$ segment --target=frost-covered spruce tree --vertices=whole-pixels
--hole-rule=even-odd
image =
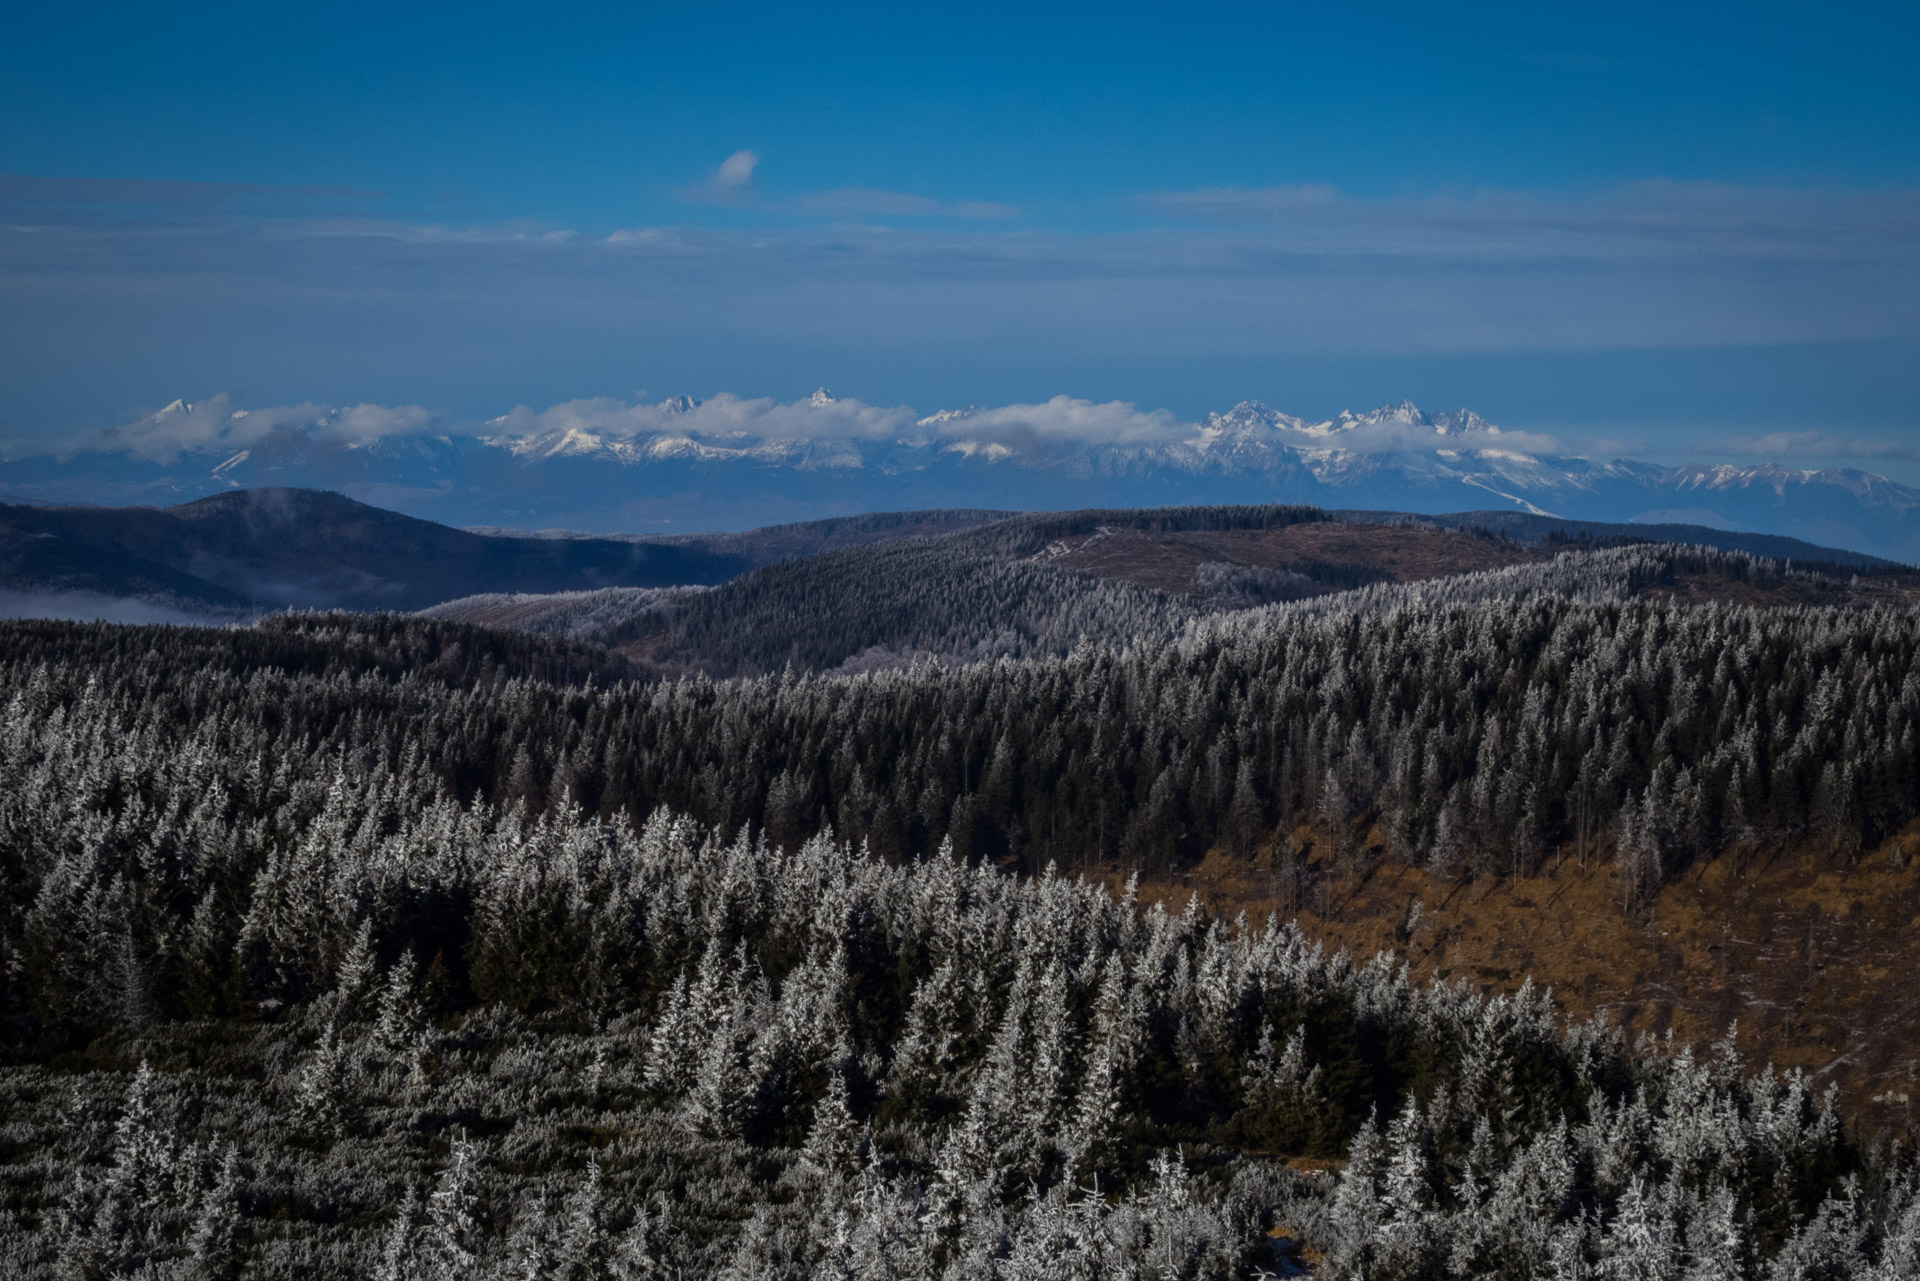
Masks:
[[[202,1198],[186,1242],[185,1275],[192,1281],[228,1281],[238,1273],[241,1261],[239,1236],[242,1220],[239,1198],[241,1177],[238,1150],[230,1145],[225,1152],[217,1178]]]
[[[473,1147],[463,1135],[454,1140],[448,1162],[427,1202],[427,1222],[420,1250],[423,1274],[435,1281],[465,1281],[476,1274],[478,1261],[477,1240],[480,1228],[475,1220],[474,1163]]]

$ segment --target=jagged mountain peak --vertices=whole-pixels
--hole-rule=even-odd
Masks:
[[[1361,427],[1387,423],[1410,425],[1430,425],[1425,414],[1410,399],[1404,399],[1397,404],[1382,406],[1373,410],[1360,413],[1343,409],[1325,425],[1334,431],[1348,431]]]
[[[1242,400],[1223,414],[1213,415],[1225,419],[1256,419],[1269,422],[1283,419],[1287,417],[1259,400]]]
[[[1499,436],[1499,429],[1477,413],[1464,407],[1451,411],[1427,412],[1409,399],[1404,400],[1362,413],[1344,410],[1326,422],[1310,427],[1318,434],[1332,435],[1356,432],[1364,429],[1386,427],[1422,429],[1438,437],[1458,437],[1477,434]]]
[[[1444,411],[1425,416],[1441,435],[1458,435],[1474,433],[1498,434],[1499,429],[1470,409],[1462,408],[1450,412]]]
[[[1205,425],[1207,429],[1245,434],[1262,430],[1301,430],[1305,425],[1303,420],[1274,409],[1258,400],[1243,400],[1223,413],[1209,413]]]

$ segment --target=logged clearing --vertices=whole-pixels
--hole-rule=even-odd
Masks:
[[[1807,576],[1767,585],[1734,581],[1718,574],[1682,571],[1674,576],[1674,582],[1648,587],[1642,596],[1686,604],[1714,602],[1755,607],[1792,606],[1867,606],[1908,607],[1920,601],[1920,574],[1893,573],[1837,578]]]
[[[1299,572],[1329,593],[1371,582],[1415,582],[1548,560],[1579,545],[1530,544],[1466,531],[1410,525],[1373,525],[1330,520],[1262,530],[1161,531],[1109,528],[1057,540],[1035,558],[1063,570],[1184,595],[1204,592],[1198,572],[1203,565],[1227,565]],[[1717,572],[1683,570],[1641,591],[1642,596],[1685,604],[1722,603],[1753,606],[1908,606],[1920,601],[1920,574],[1898,573],[1831,577],[1808,575],[1768,584],[1742,581]]]
[[[1195,572],[1202,564],[1214,563],[1300,571],[1316,579],[1342,570],[1365,571],[1369,580],[1409,582],[1550,559],[1552,552],[1527,545],[1453,530],[1319,521],[1263,530],[1149,531],[1106,528],[1057,541],[1041,557],[1061,569],[1181,594],[1196,591]]]
[[[1920,832],[1912,830],[1853,861],[1814,848],[1730,852],[1688,870],[1639,911],[1622,909],[1619,879],[1609,859],[1564,857],[1536,876],[1490,883],[1437,879],[1423,869],[1383,860],[1359,878],[1327,870],[1321,853],[1296,915],[1305,934],[1364,957],[1385,949],[1402,955],[1416,978],[1463,979],[1485,991],[1514,991],[1527,978],[1552,989],[1558,1008],[1575,1019],[1602,1012],[1629,1030],[1706,1046],[1738,1024],[1737,1043],[1750,1064],[1805,1069],[1821,1084],[1839,1085],[1845,1112],[1868,1124],[1911,1135],[1920,1086]],[[1179,909],[1196,892],[1207,909],[1224,916],[1295,915],[1262,864],[1216,852],[1191,871],[1141,885],[1141,898]],[[1328,848],[1303,829],[1296,842]]]

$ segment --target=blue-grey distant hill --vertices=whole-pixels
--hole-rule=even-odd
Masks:
[[[1092,509],[1047,516],[1039,526],[1010,512],[974,509],[868,514],[726,534],[609,537],[550,531],[538,537],[455,529],[320,491],[272,488],[219,494],[170,508],[0,505],[0,592],[9,613],[71,613],[47,604],[71,599],[141,601],[186,615],[234,619],[281,607],[411,611],[464,597],[503,593],[544,594],[618,587],[701,586],[726,582],[752,568],[903,539],[981,531],[979,555],[999,561],[1031,556],[1033,538],[1086,535],[1113,523],[1184,528],[1195,520],[1243,526],[1271,508],[1208,508],[1165,512]],[[1889,568],[1886,560],[1781,536],[1755,535],[1700,526],[1574,522],[1495,511],[1435,517],[1389,512],[1326,513],[1300,508],[1298,519],[1483,529],[1527,543],[1634,541],[1681,542],[1866,572]],[[1357,564],[1342,567],[1356,584],[1381,567]],[[984,527],[998,523],[1027,534],[1010,542]]]
[[[39,597],[68,594],[163,601],[179,609],[218,615],[280,607],[410,610],[475,592],[550,592],[605,587],[715,583],[733,577],[750,565],[742,556],[699,548],[609,539],[547,539],[482,535],[387,511],[330,492],[269,488],[221,494],[170,508],[0,505],[0,590]]]

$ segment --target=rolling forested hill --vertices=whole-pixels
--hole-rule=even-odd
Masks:
[[[81,593],[98,598],[138,598],[218,617],[248,618],[270,608],[416,609],[461,594],[490,590],[535,591],[719,582],[749,567],[746,558],[697,548],[602,539],[555,540],[479,535],[419,520],[320,491],[260,488],[201,499],[172,508],[32,507],[0,504],[0,590],[44,596]]]
[[[1899,1143],[1916,1042],[1898,1027],[1801,1070],[1768,1066],[1771,1051],[1834,1035],[1816,976],[1837,963],[1896,1003],[1920,888],[1911,835],[1920,811],[1920,623],[1905,576],[1662,544],[1558,549],[1446,530],[1340,531],[1309,508],[1035,516],[772,564],[716,588],[515,602],[527,632],[400,615],[293,614],[235,630],[0,623],[0,938],[7,1032],[0,1096],[0,1254],[9,1275],[1147,1277],[1908,1278],[1920,1264],[1920,1167]],[[1753,884],[1789,865],[1876,889],[1836,954],[1819,919],[1768,928],[1807,986],[1760,991],[1695,1047],[1621,1005],[1526,984],[1518,916],[1582,904],[1581,949],[1672,932],[1680,897]],[[1328,949],[1294,921],[1359,942],[1381,918],[1398,957]],[[1730,933],[1714,961],[1724,977],[1761,964]],[[1485,952],[1477,912],[1507,922],[1510,956]],[[1524,954],[1573,963],[1531,935]]]

